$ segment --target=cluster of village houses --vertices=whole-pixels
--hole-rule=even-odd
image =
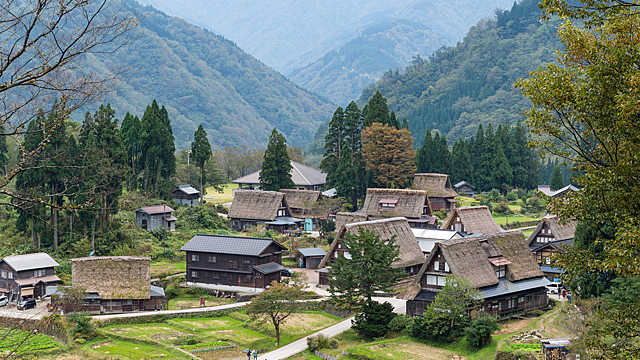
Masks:
[[[339,257],[350,257],[348,251],[341,245],[346,233],[357,234],[363,229],[372,230],[383,239],[395,238],[401,254],[393,266],[404,270],[405,276],[395,285],[400,298],[407,300],[407,316],[419,316],[446,283],[446,275],[455,274],[468,278],[483,296],[481,310],[503,318],[548,305],[547,285],[564,271],[551,265],[550,254],[573,244],[576,221],[562,221],[552,214],[543,217],[531,235],[526,238],[520,230],[504,230],[497,224],[486,206],[455,208],[457,194],[473,195],[474,187],[464,181],[452,187],[447,174],[415,174],[412,189],[368,189],[363,207],[354,213],[339,212],[333,216],[313,217],[304,214],[309,204],[336,193],[332,190],[324,191],[326,174],[293,161],[292,177],[297,189],[284,189],[278,192],[259,190],[258,172],[233,181],[239,185],[228,215],[233,230],[240,231],[251,229],[257,226],[281,232],[296,230],[313,230],[323,221],[335,221],[337,234],[328,251],[318,248],[298,249],[300,266],[319,272],[319,286],[327,286],[331,280],[331,264]],[[264,289],[273,281],[281,281],[283,252],[289,250],[273,239],[225,235],[198,234],[182,247],[186,260],[186,283],[190,286],[214,289],[219,288],[237,292]],[[161,287],[150,285],[150,259],[145,257],[86,257],[71,260],[73,286],[85,289],[86,295],[82,310],[94,312],[117,312],[162,309],[164,292]],[[0,292],[9,296],[11,301],[43,297],[60,291],[61,280],[55,275],[56,262],[46,253],[5,257],[0,262]],[[162,227],[174,231],[176,219],[170,206],[147,206],[135,211],[137,225],[148,230]],[[197,206],[200,192],[184,184],[173,191],[176,201],[184,205]],[[440,227],[433,211],[446,210],[450,215]],[[558,192],[540,190],[551,196],[562,196],[568,189]]]

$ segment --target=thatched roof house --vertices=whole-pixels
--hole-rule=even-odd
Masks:
[[[396,189],[388,189],[368,188],[366,198],[362,210],[363,213],[375,217],[393,217],[400,216],[410,218],[420,218],[431,215],[431,209],[428,197],[426,191],[418,190]]]
[[[372,230],[384,240],[390,239],[394,236],[396,236],[395,242],[400,248],[399,260],[393,263],[394,268],[407,268],[420,266],[424,261],[424,256],[413,233],[406,218],[398,217],[388,219],[374,220],[348,224],[341,227],[329,250],[317,268],[322,268],[329,265],[330,260],[334,258],[336,254],[336,250],[340,244],[346,233],[358,236],[360,229]]]
[[[88,257],[71,259],[72,275],[72,282],[74,287],[80,287],[85,288],[87,293],[96,293],[103,299],[150,299],[150,257],[116,256],[111,257]]]
[[[577,220],[570,220],[562,223],[556,215],[545,215],[540,221],[538,225],[528,238],[528,242],[529,246],[541,245],[547,243],[553,243],[561,241],[567,242],[567,245],[571,246],[577,224]]]
[[[321,198],[322,194],[320,191],[309,190],[289,189],[282,189],[279,191],[285,194],[286,201],[289,206],[295,215],[301,214],[304,210],[308,210],[315,203]]]
[[[339,231],[343,225],[360,222],[368,220],[368,216],[361,212],[356,213],[348,212],[338,212],[336,215],[336,231]]]
[[[455,230],[469,234],[488,234],[501,232],[503,231],[494,220],[488,206],[473,206],[471,207],[459,208],[455,209],[449,218],[442,226],[443,229]]]
[[[229,218],[262,220],[267,221],[273,221],[278,215],[278,209],[284,205],[288,208],[284,193],[280,192],[255,190],[236,191],[228,216]]]
[[[448,175],[444,174],[430,173],[419,173],[414,175],[412,189],[427,191],[430,203],[433,211],[443,210],[451,211],[453,208],[456,201],[455,197],[459,195],[452,189],[451,183]]]
[[[451,240],[436,244],[434,248],[422,266],[414,283],[405,290],[399,297],[414,302],[407,306],[407,313],[413,316],[419,313],[434,299],[436,294],[446,284],[446,275],[455,274],[469,279],[473,285],[481,291],[484,300],[489,302],[488,311],[501,315],[520,307],[524,308],[528,306],[535,307],[546,305],[546,290],[544,285],[549,284],[528,248],[524,235],[518,231],[513,231]],[[503,313],[503,306],[496,303],[495,310],[490,303],[509,299]],[[536,294],[536,298],[526,305],[525,294]]]

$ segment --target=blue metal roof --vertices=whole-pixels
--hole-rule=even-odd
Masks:
[[[551,283],[546,277],[542,277],[513,282],[511,282],[506,279],[500,279],[499,284],[481,288],[480,291],[484,299],[502,296],[533,289],[542,288]]]
[[[305,257],[316,256],[324,256],[327,254],[326,253],[323,249],[319,248],[301,248],[297,250]]]
[[[544,265],[541,265],[540,267],[543,272],[549,273],[553,273],[562,274],[566,273],[566,270],[561,268]]]

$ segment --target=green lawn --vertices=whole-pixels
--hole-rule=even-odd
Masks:
[[[168,305],[168,309],[172,310],[179,309],[183,309],[200,307],[200,299],[201,295],[193,295],[185,294],[180,296],[173,299],[169,300]],[[219,298],[209,295],[205,295],[205,306],[217,306],[231,303],[236,301],[234,299],[229,299]]]
[[[181,261],[172,262],[167,260],[162,260],[151,263],[151,278],[163,277],[165,276],[183,273],[186,271],[186,263],[183,258]]]
[[[97,353],[103,356],[107,356],[111,359],[154,359],[158,358],[169,359],[191,359],[191,357],[184,353],[169,347],[162,346],[155,344],[149,344],[113,339],[101,339],[86,344],[84,348],[90,353]]]
[[[232,190],[238,188],[238,184],[229,183],[224,185],[224,189],[223,193],[220,193],[211,187],[206,189],[205,199],[207,203],[220,204],[234,201],[233,200]]]
[[[539,221],[540,217],[518,216],[509,215],[508,218],[508,222],[511,223],[518,222]],[[501,225],[506,224],[507,220],[507,216],[494,216],[494,220],[497,224]]]

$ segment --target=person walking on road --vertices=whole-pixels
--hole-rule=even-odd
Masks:
[[[253,353],[254,360],[257,360],[258,354],[258,350],[256,349],[254,349],[252,353]]]
[[[562,296],[564,300],[566,297],[566,291],[564,288],[562,291]]]

